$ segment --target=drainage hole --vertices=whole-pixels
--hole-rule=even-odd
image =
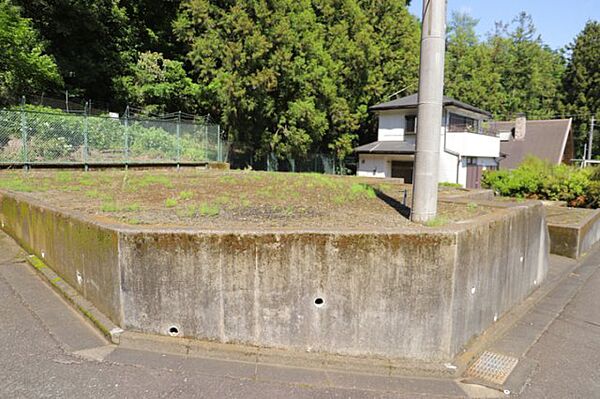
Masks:
[[[174,336],[175,336],[179,335],[179,331],[178,327],[174,326],[170,326],[168,330],[169,335]]]
[[[323,298],[319,297],[317,297],[314,301],[315,306],[320,307],[322,307],[324,303],[324,302]]]

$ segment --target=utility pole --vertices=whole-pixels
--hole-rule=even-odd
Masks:
[[[593,150],[593,139],[595,120],[595,116],[591,116],[591,124],[590,128],[588,145],[587,158],[588,160],[592,160]]]
[[[421,51],[419,77],[418,108],[418,117],[412,206],[411,220],[417,222],[424,222],[436,217],[437,211],[439,165],[440,150],[444,73],[446,18],[446,0],[423,0]]]

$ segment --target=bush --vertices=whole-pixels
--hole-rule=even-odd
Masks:
[[[593,198],[591,176],[596,172],[588,169],[582,169],[566,165],[553,165],[534,157],[527,157],[517,169],[511,170],[487,171],[483,177],[483,185],[492,189],[500,195],[512,197],[559,201],[565,201],[574,206],[588,206],[594,202]]]

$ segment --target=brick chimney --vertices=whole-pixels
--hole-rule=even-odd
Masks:
[[[516,119],[515,125],[514,138],[516,140],[524,140],[526,134],[526,130],[527,120],[525,114],[519,114]]]

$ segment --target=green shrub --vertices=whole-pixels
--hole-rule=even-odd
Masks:
[[[499,194],[503,196],[559,201],[565,201],[576,206],[582,206],[587,203],[587,197],[591,182],[590,177],[592,171],[562,164],[554,165],[534,157],[527,157],[517,169],[511,170],[487,171],[484,175],[482,181],[484,186],[492,189]]]

